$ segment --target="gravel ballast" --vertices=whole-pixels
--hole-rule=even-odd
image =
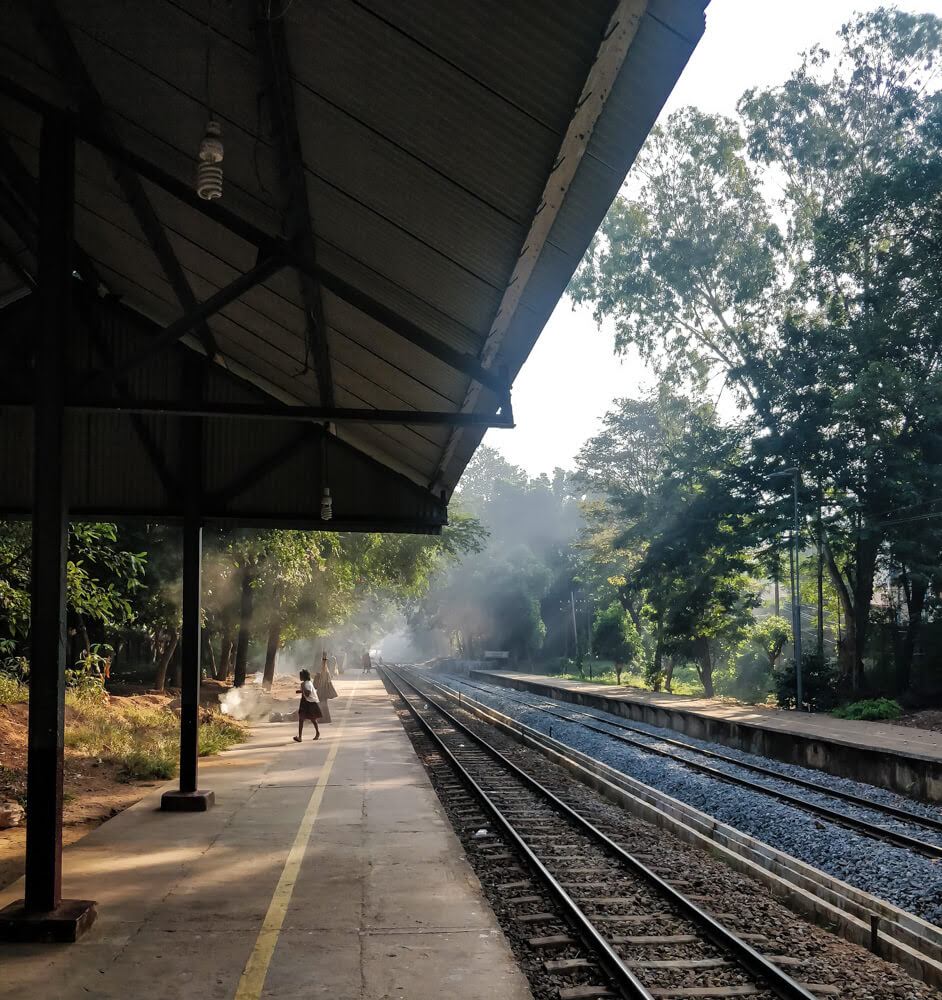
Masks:
[[[540,710],[549,707],[560,713],[587,712],[602,724],[622,721],[601,711],[572,706],[538,695],[440,674],[435,679],[521,721],[527,725],[764,842],[880,898],[942,926],[942,867],[927,857],[853,831],[752,790],[736,786],[696,772],[677,761],[651,754],[589,729],[577,721],[566,721]],[[879,801],[929,815],[937,815],[932,809],[882,789],[685,737],[693,760],[698,746]],[[813,797],[836,810],[940,844],[939,834],[803,789],[797,789],[801,797]],[[721,761],[698,758],[716,769],[741,774],[751,780],[794,793],[797,787],[758,776]],[[678,732],[632,722],[632,726],[648,731],[654,744],[658,735],[678,739]],[[686,754],[674,746],[671,751]]]

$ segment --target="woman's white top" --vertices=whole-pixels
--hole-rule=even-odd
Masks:
[[[302,693],[305,700],[309,702],[319,703],[319,699],[313,683],[311,680],[307,680],[302,683]]]

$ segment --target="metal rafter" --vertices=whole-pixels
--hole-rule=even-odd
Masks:
[[[312,267],[301,259],[292,245],[280,237],[271,235],[219,203],[201,200],[191,186],[144,158],[128,150],[85,113],[71,115],[77,137],[105,154],[114,162],[121,163],[191,208],[265,253],[282,251],[293,265],[310,274],[340,298],[356,295],[356,301],[350,301],[351,305],[383,324],[395,334],[413,343],[448,366],[487,387],[501,398],[507,395],[509,386],[471,355],[455,350],[378,301],[321,267]],[[59,109],[6,76],[0,75],[0,91],[40,114]]]
[[[273,255],[262,259],[250,270],[241,275],[202,302],[196,304],[193,310],[167,326],[145,346],[107,373],[107,378],[114,378],[138,366],[179,341],[188,333],[202,324],[210,317],[238,298],[247,291],[266,280],[286,264],[282,256]]]
[[[273,131],[277,142],[279,168],[282,180],[283,216],[288,239],[293,243],[298,259],[306,265],[298,270],[301,294],[304,302],[308,349],[312,350],[321,403],[328,407],[334,406],[334,392],[320,283],[317,276],[315,239],[307,190],[283,17],[270,18],[271,3],[260,0],[256,28],[256,44],[261,64],[264,91],[268,96]]]
[[[49,46],[64,77],[76,96],[83,115],[91,119],[102,133],[119,145],[109,114],[74,44],[64,21],[52,0],[42,0],[34,7],[34,16],[39,32]],[[197,309],[198,301],[138,175],[117,158],[111,158],[113,173],[168,281],[185,314]],[[202,320],[197,327],[198,335],[210,356],[216,356],[217,350],[213,336],[206,322]]]
[[[514,426],[512,412],[507,410],[496,416],[480,413],[456,413],[448,411],[427,411],[403,409],[375,409],[364,407],[270,406],[250,404],[165,400],[133,400],[126,398],[116,401],[74,397],[65,401],[68,408],[91,413],[111,413],[144,414],[177,417],[197,417],[231,419],[249,419],[279,422],[396,424],[421,426],[432,425],[510,428]]]
[[[37,206],[39,202],[39,186],[4,136],[0,135],[0,181],[5,179],[10,191],[0,189],[0,215],[4,216],[27,248],[38,257],[38,231]],[[111,365],[114,358],[88,291],[102,286],[102,282],[89,256],[77,243],[73,242],[72,250],[78,273],[88,287],[75,297],[79,312],[93,345],[105,365]],[[174,496],[177,490],[177,482],[169,468],[165,455],[152,432],[139,412],[131,415],[132,426],[168,497]],[[116,397],[109,405],[119,405],[129,397],[129,384],[122,378],[116,377],[112,390]]]
[[[305,446],[318,442],[317,435],[325,433],[322,429],[305,426],[299,429],[296,433],[251,467],[243,472],[226,486],[213,491],[207,495],[207,506],[212,507],[218,505],[225,507],[259,480],[264,478],[302,452]]]

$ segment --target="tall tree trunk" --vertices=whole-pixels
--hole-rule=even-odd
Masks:
[[[780,616],[780,598],[779,581],[777,577],[774,580],[774,612],[776,616]]]
[[[268,638],[263,677],[263,687],[269,691],[273,683],[277,653],[280,643],[282,627],[281,610],[281,584],[276,584],[273,590],[272,601],[273,605],[269,625]]]
[[[658,615],[656,630],[655,646],[653,660],[653,690],[659,691],[662,683],[663,659],[663,631],[662,616]]]
[[[910,688],[912,667],[916,645],[921,628],[928,589],[928,580],[922,576],[907,582],[905,589],[908,617],[901,654],[897,666],[896,686],[898,693],[904,693]]]
[[[672,679],[675,663],[674,657],[670,656],[666,658],[666,668],[664,672],[664,689],[670,694],[672,690]]]
[[[861,692],[865,687],[864,658],[869,630],[878,545],[874,540],[868,538],[857,543],[857,573],[853,590],[854,600],[854,632],[852,688],[855,694]]]
[[[855,573],[850,587],[838,566],[826,535],[823,531],[823,548],[828,574],[838,593],[839,605],[844,610],[844,624],[843,635],[839,637],[838,654],[842,683],[848,686],[854,694],[863,687],[864,673],[864,656],[870,617],[874,577],[879,544],[876,539],[858,540],[855,552]]]
[[[231,633],[228,629],[222,633],[219,663],[219,670],[217,674],[217,679],[227,682],[232,671],[232,661],[234,645],[234,641]]]
[[[167,671],[179,639],[179,630],[165,630],[163,643],[158,654],[154,686],[157,691],[165,690]]]
[[[251,632],[254,606],[253,577],[247,568],[243,570],[241,592],[240,620],[235,660],[234,685],[239,688],[245,684],[249,640]]]
[[[208,663],[209,661],[211,675],[214,679],[218,679],[218,669],[216,661],[214,648],[211,633],[206,629],[205,636],[205,640]]]
[[[699,660],[698,672],[704,689],[705,696],[711,698],[714,696],[713,674],[713,667],[708,639],[704,637],[700,637],[697,641]]]
[[[90,653],[91,645],[86,626],[82,615],[77,615],[78,629],[82,639],[83,648],[80,652],[80,657],[86,656]]]

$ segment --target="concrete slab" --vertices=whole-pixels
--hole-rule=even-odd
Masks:
[[[530,991],[378,679],[356,677],[338,682],[339,697],[321,741],[294,744],[292,724],[265,725],[252,732],[251,744],[201,764],[201,785],[215,790],[217,806],[208,813],[171,815],[158,811],[162,788],[65,851],[64,886],[67,896],[97,899],[101,916],[85,938],[71,946],[3,946],[0,950],[0,999],[105,1000],[140,996],[152,1000],[251,1000],[329,996],[334,1000],[386,1000],[390,997],[528,1000]],[[261,946],[271,957],[263,983],[248,992],[242,971]],[[0,893],[0,907],[22,894],[21,884]],[[273,937],[269,925],[280,900],[284,906]]]

